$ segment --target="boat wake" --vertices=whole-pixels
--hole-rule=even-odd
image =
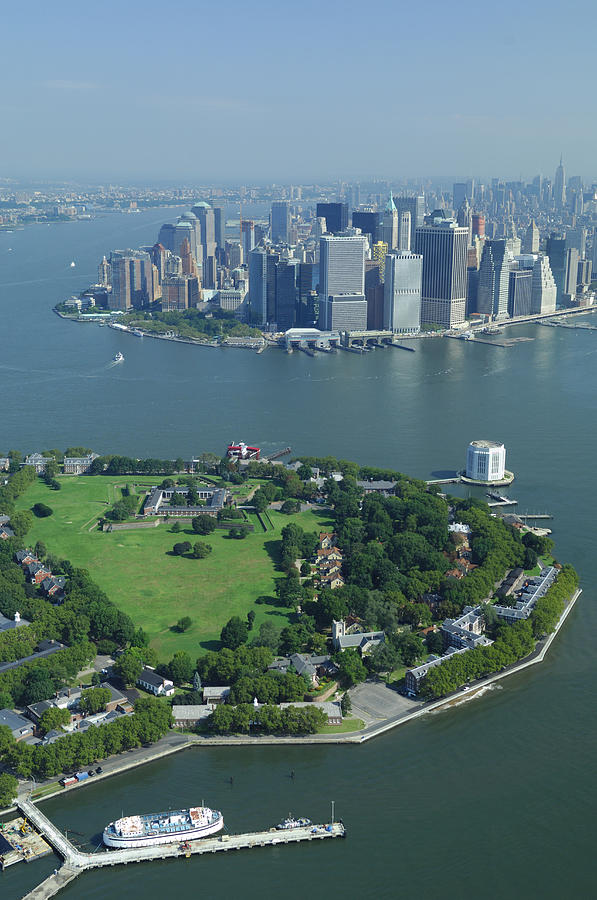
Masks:
[[[472,689],[464,694],[447,703],[430,713],[433,715],[437,715],[481,697],[487,693],[496,690],[503,690],[503,686],[498,683],[493,683],[476,689]]]

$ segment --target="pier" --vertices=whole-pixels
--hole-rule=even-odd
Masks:
[[[17,806],[35,828],[64,860],[64,865],[27,895],[23,900],[46,900],[57,893],[80,873],[89,869],[147,861],[181,857],[188,858],[192,855],[270,846],[331,838],[346,837],[346,831],[342,822],[336,822],[282,830],[273,829],[234,835],[223,833],[218,836],[199,840],[132,848],[99,851],[95,853],[87,853],[77,850],[55,825],[29,800],[17,799]]]

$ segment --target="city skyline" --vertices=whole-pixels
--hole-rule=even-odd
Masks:
[[[49,8],[35,1],[26,13],[11,8],[5,15],[5,28],[12,38],[5,46],[1,65],[8,90],[1,103],[7,140],[0,177],[170,178],[284,180],[376,177],[498,171],[511,178],[552,172],[562,152],[567,172],[591,177],[595,128],[585,114],[591,100],[584,66],[595,14],[589,3],[576,3],[577,13],[553,22],[536,0],[522,7],[509,2],[502,8],[511,29],[494,33],[483,15],[471,17],[462,1],[449,7],[432,1],[424,18],[418,10],[380,0],[370,29],[361,5],[320,5],[308,0],[288,24],[272,2],[261,0],[249,8],[235,0],[228,5],[225,24],[207,5],[177,0],[169,15],[169,41],[157,25],[163,8],[152,0],[142,5],[136,0],[122,7],[110,0],[100,8],[82,8],[70,2]],[[487,78],[465,78],[477,65],[482,40],[483,57],[499,61],[500,87],[488,104]],[[536,90],[549,59],[557,59],[557,73],[548,90]],[[570,141],[582,114],[583,140]],[[296,130],[296,120],[304,117],[310,127]],[[412,82],[411,92],[391,87]],[[390,34],[389,51],[379,52]],[[579,15],[586,27],[578,30]]]

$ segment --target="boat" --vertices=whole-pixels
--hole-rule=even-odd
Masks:
[[[144,847],[162,844],[183,842],[199,839],[220,831],[224,824],[222,813],[207,807],[192,807],[194,808],[150,814],[126,816],[108,824],[103,831],[103,841],[106,846],[115,848]]]
[[[75,261],[71,261],[70,266],[72,268],[76,266],[76,265]]]
[[[118,352],[113,358],[113,362],[120,362],[124,361],[124,355],[120,352]]]
[[[133,329],[132,332],[132,334],[138,337],[144,337],[144,334],[141,330],[137,329]]]
[[[312,825],[311,819],[303,818],[296,819],[289,813],[289,817],[276,825],[276,830],[288,830]]]
[[[460,339],[468,341],[474,338],[473,332],[471,331],[463,331],[459,336]]]

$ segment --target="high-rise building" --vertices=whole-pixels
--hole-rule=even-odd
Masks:
[[[566,202],[566,186],[565,171],[562,157],[561,155],[560,162],[555,173],[553,192],[554,203],[557,209],[563,209]]]
[[[98,284],[104,286],[108,286],[111,282],[111,272],[109,263],[104,255],[102,260],[98,267]]]
[[[408,210],[404,210],[399,214],[398,229],[398,245],[397,249],[402,252],[409,252],[411,248],[411,215]]]
[[[214,238],[217,249],[224,249],[226,241],[225,228],[226,224],[225,217],[225,209],[221,206],[213,206],[214,220]]]
[[[524,239],[522,240],[521,249],[523,253],[531,253],[533,254],[538,253],[540,244],[540,233],[534,219],[532,219],[525,233]]]
[[[567,229],[566,234],[566,244],[568,248],[575,248],[578,250],[580,259],[586,257],[587,229],[581,225],[574,228]]]
[[[548,257],[544,255],[538,255],[534,263],[533,268],[531,303],[531,310],[532,314],[547,314],[555,312],[556,306],[557,289],[550,265],[550,261]]]
[[[364,294],[340,293],[328,295],[324,300],[320,300],[320,313],[319,326],[322,330],[335,331],[365,331],[367,327],[367,302]]]
[[[546,253],[549,258],[549,262],[557,290],[557,304],[560,305],[563,300],[563,296],[565,292],[567,263],[566,246],[566,239],[552,235],[547,239],[546,246]]]
[[[365,265],[365,295],[367,302],[367,330],[382,330],[384,327],[384,285],[380,275],[380,271],[379,264],[373,260],[366,260]]]
[[[157,269],[153,265],[148,252],[127,249],[111,251],[110,260],[112,291],[109,297],[109,305],[111,309],[127,310],[132,307],[140,308],[148,305],[155,301],[158,285]]]
[[[484,246],[479,271],[479,278],[477,292],[477,312],[498,319],[506,318],[508,314],[509,268],[510,259],[505,240],[486,240]]]
[[[386,257],[386,265],[384,289],[384,328],[395,333],[416,333],[420,331],[421,319],[421,295],[423,264],[423,258],[420,254],[405,252],[391,252]]]
[[[243,246],[243,258],[247,261],[251,252],[255,247],[255,223],[251,220],[242,220],[241,225],[241,231]]]
[[[202,283],[205,288],[214,289],[217,282],[215,216],[214,209],[205,201],[200,201],[193,206],[191,211],[197,218],[200,224],[201,255],[200,262],[202,266]]]
[[[566,267],[564,287],[564,300],[569,303],[576,295],[579,257],[579,251],[574,247],[569,247],[566,251]]]
[[[462,205],[467,198],[467,183],[453,183],[453,207],[454,211],[459,210]]]
[[[196,307],[199,300],[199,281],[197,276],[184,274],[166,276],[162,283],[162,292],[161,307],[163,311],[170,311],[186,309]]]
[[[181,245],[180,256],[182,264],[182,270],[184,275],[197,276],[198,272],[196,263],[191,250],[191,246],[188,239],[186,237]]]
[[[188,240],[191,248],[191,251],[196,261],[201,262],[201,253],[198,247],[197,236],[197,231],[199,227],[196,217],[193,217],[197,226],[192,222],[187,220],[180,220],[173,224],[169,223],[162,225],[159,232],[158,241],[161,244],[168,250],[177,255],[180,255],[182,245],[184,240]]]
[[[592,277],[597,279],[597,227],[594,228],[593,237],[592,264]]]
[[[377,238],[380,218],[378,212],[368,211],[353,211],[352,216],[352,227],[360,229],[363,234],[368,236],[370,245],[372,247]]]
[[[472,214],[472,237],[475,238],[475,237],[484,238],[485,236],[485,224],[486,226],[485,217],[483,214]]]
[[[509,272],[508,311],[510,317],[527,316],[532,314],[532,287],[533,273],[531,269],[514,269]]]
[[[377,241],[372,248],[372,260],[378,265],[380,277],[382,283],[384,282],[385,272],[385,258],[388,252],[388,245],[383,241]]]
[[[422,324],[434,324],[449,328],[464,323],[466,312],[467,276],[467,255],[468,231],[450,220],[438,220],[437,224],[420,226],[415,233],[415,253],[423,255],[422,294],[422,307],[421,320]]]
[[[398,248],[398,212],[391,192],[382,217],[380,229],[380,240],[387,244],[390,251]]]
[[[335,234],[346,230],[348,226],[348,207],[347,203],[335,202],[322,202],[317,204],[316,209],[316,216],[325,218],[328,233]]]
[[[285,331],[295,325],[297,321],[297,317],[299,282],[299,261],[295,259],[280,260],[276,265],[275,286],[275,323],[278,331]]]
[[[410,243],[411,249],[415,244],[415,230],[424,225],[425,205],[425,199],[423,194],[413,196],[405,196],[397,198],[395,201],[399,217],[403,212],[409,211],[411,218],[411,228]]]
[[[267,308],[267,254],[264,248],[260,247],[252,250],[248,256],[249,264],[249,322],[262,327],[268,321]]]
[[[359,236],[333,236],[323,235],[320,240],[320,295],[325,298],[332,294],[340,294],[349,293],[364,295],[364,279],[366,238]]]
[[[290,244],[290,225],[291,221],[289,201],[281,200],[272,202],[270,219],[272,243],[276,244],[281,243],[286,244]]]
[[[461,227],[466,227],[468,232],[468,244],[470,245],[472,241],[472,210],[466,196],[458,210],[457,215],[457,224]]]

